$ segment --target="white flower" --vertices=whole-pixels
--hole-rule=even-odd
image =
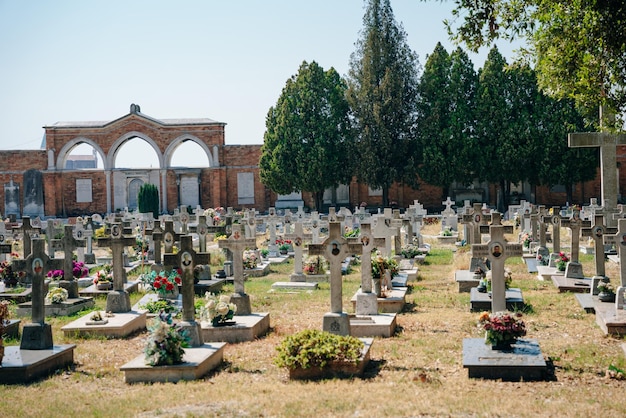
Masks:
[[[216,308],[217,312],[221,315],[226,315],[229,311],[229,307],[227,303],[219,302]]]

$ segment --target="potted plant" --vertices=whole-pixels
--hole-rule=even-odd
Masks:
[[[269,254],[269,249],[265,248],[262,248],[260,251],[261,256],[263,259],[267,259]]]
[[[7,300],[2,300],[0,303],[0,366],[4,356],[4,343],[3,338],[7,327],[9,323],[10,312],[9,308],[10,302]]]
[[[479,316],[478,326],[485,331],[485,344],[491,344],[494,350],[501,350],[510,349],[512,344],[516,342],[521,337],[526,335],[526,329],[524,321],[521,320],[522,314],[518,312],[514,314],[506,311],[492,313],[484,312]]]
[[[101,269],[97,271],[93,281],[94,284],[98,290],[111,290],[113,282],[113,277],[112,266],[109,264],[105,264]]]
[[[599,300],[605,302],[615,302],[615,292],[613,286],[609,281],[604,281],[602,280],[598,282],[597,288],[599,292],[598,295]]]
[[[202,320],[211,322],[214,327],[220,326],[233,325],[234,323],[232,320],[237,310],[237,306],[233,303],[230,302],[230,295],[222,295],[218,298],[215,294],[208,292],[205,295],[205,305],[201,308],[200,313]]]
[[[277,366],[288,368],[290,379],[312,379],[328,377],[342,377],[362,374],[365,365],[369,359],[369,352],[364,354],[365,342],[355,337],[338,335],[323,331],[309,329],[294,334],[287,337],[276,347],[278,354],[274,361]]]

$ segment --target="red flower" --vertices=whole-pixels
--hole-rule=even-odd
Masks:
[[[156,278],[153,284],[153,287],[158,290],[159,289],[161,288],[161,282],[158,280]]]
[[[165,286],[166,291],[173,291],[174,289],[174,285],[172,283],[168,282],[166,282],[166,288]]]
[[[180,285],[182,282],[180,277],[177,277],[175,278],[176,284]]]

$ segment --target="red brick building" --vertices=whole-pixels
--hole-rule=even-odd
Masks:
[[[262,212],[285,201],[260,183],[258,164],[261,150],[261,145],[225,145],[225,123],[207,119],[193,119],[159,120],[142,113],[138,105],[132,104],[129,113],[113,121],[101,122],[61,122],[45,127],[45,150],[0,151],[0,182],[5,186],[0,188],[0,213],[5,216],[13,212],[17,215],[42,215],[48,217],[62,217],[98,213],[109,213],[126,207],[135,209],[137,192],[142,183],[151,183],[158,186],[162,212],[171,213],[179,205],[208,207],[229,206],[240,209],[253,207]],[[325,204],[353,208],[365,201],[370,208],[381,206],[381,193],[355,181],[348,185],[326,192]],[[430,210],[440,210],[445,199],[440,188],[424,184],[417,190],[396,183],[389,191],[389,199],[404,209],[417,200]],[[158,156],[158,167],[143,169],[128,169],[115,166],[116,157],[124,143],[135,138],[143,139]],[[170,163],[177,147],[188,141],[193,141],[206,156],[208,167],[175,167]],[[565,204],[565,192],[558,189],[538,188],[531,189],[527,187],[520,190],[527,200],[549,206]],[[70,155],[73,149],[82,144],[90,145],[103,162],[104,168],[82,168],[90,165],[86,162],[78,162]],[[600,197],[600,184],[599,179],[577,186],[574,195],[575,203],[583,204],[593,197]],[[470,190],[492,205],[496,203],[496,190],[491,186],[484,185]],[[288,202],[298,202],[308,208],[313,207],[313,198],[304,193],[290,196]],[[452,197],[460,204],[466,190],[452,189]],[[618,162],[626,157],[618,155]]]

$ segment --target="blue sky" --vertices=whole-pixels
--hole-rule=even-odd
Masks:
[[[131,103],[139,104],[143,113],[155,118],[208,118],[226,123],[226,144],[262,144],[267,110],[275,104],[287,79],[296,73],[302,61],[315,61],[325,69],[333,67],[343,76],[348,72],[350,54],[354,52],[364,13],[364,0],[112,0],[100,1],[78,0],[0,0],[0,145],[0,149],[34,149],[40,146],[45,126],[61,121],[109,121],[127,114]],[[396,20],[404,26],[409,44],[418,55],[421,66],[440,40],[450,53],[456,46],[449,41],[442,20],[451,17],[452,1],[390,0]],[[512,61],[514,46],[505,42],[498,45],[508,61]],[[488,50],[476,55],[470,54],[477,68],[483,66]]]

